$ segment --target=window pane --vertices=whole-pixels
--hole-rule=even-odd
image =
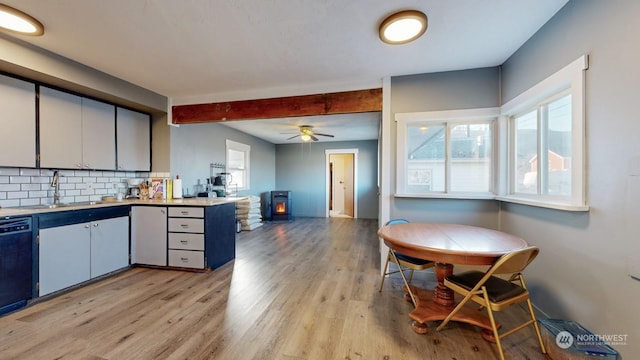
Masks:
[[[445,191],[445,131],[446,127],[443,125],[423,124],[415,123],[407,126],[407,180],[406,189],[408,193],[442,192]]]
[[[530,112],[514,118],[515,131],[515,190],[516,193],[524,193],[537,194],[537,127],[537,109]]]
[[[450,191],[455,192],[488,192],[491,190],[492,154],[492,137],[490,124],[470,124],[458,125],[451,127],[451,186]]]
[[[548,159],[548,170],[545,193],[549,195],[566,196],[571,196],[571,151],[572,147],[571,140],[572,135],[571,130],[572,125],[571,112],[571,96],[568,95],[549,103],[546,107],[547,112],[548,126],[546,133],[546,139]]]
[[[245,172],[241,170],[231,169],[230,168],[231,180],[231,181],[229,185],[233,188],[231,189],[240,188],[244,188],[245,186],[244,179],[245,175]]]
[[[230,149],[229,148],[228,153],[229,168],[240,169],[244,169],[245,167],[245,159],[244,152],[235,150],[234,149]]]

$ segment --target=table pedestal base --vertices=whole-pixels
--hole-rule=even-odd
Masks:
[[[442,305],[434,301],[433,294],[433,290],[426,290],[410,285],[412,292],[416,296],[417,306],[408,316],[414,320],[412,326],[413,330],[419,334],[426,334],[428,330],[426,323],[433,321],[440,321],[445,319],[453,309],[455,305],[449,306]],[[496,343],[493,334],[490,319],[479,311],[468,307],[463,307],[459,312],[454,315],[451,321],[455,321],[467,323],[482,328],[482,337],[487,341]],[[496,323],[497,327],[500,328],[502,324]]]

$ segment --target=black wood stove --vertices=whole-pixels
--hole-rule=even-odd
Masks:
[[[291,191],[271,191],[270,207],[271,213],[271,220],[276,221],[286,221],[293,220],[292,211],[292,200]]]

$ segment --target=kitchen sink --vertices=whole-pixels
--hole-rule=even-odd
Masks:
[[[70,204],[42,204],[40,205],[35,205],[23,206],[20,208],[29,209],[50,209],[64,207],[70,206]]]
[[[100,204],[103,202],[99,201],[84,201],[82,202],[69,203],[53,204],[45,204],[37,205],[23,206],[20,208],[29,209],[51,209],[68,207],[75,206],[86,206]]]
[[[104,202],[100,201],[84,201],[82,202],[78,202],[66,204],[63,206],[81,206],[92,205],[101,204]]]

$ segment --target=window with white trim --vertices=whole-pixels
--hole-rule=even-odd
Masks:
[[[587,67],[587,57],[583,56],[506,104],[501,108],[507,123],[507,158],[506,175],[502,178],[508,185],[498,199],[567,210],[586,210],[585,192],[584,119],[584,71]]]
[[[397,147],[397,196],[407,196],[482,197],[493,196],[494,170],[494,125],[498,116],[498,108],[478,109],[396,114],[398,126]]]
[[[228,186],[230,190],[248,190],[250,185],[249,181],[250,159],[250,146],[248,145],[226,139],[226,156],[227,172],[231,174],[231,178]]]

